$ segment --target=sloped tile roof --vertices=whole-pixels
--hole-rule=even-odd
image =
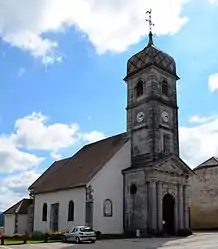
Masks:
[[[200,169],[213,167],[218,166],[218,158],[216,157],[212,157],[208,159],[196,167],[195,166],[194,170],[198,170]]]
[[[126,133],[122,133],[91,144],[85,146],[78,151],[74,156],[61,160],[55,162],[32,184],[29,188],[30,192],[34,194],[43,193],[66,189],[76,187],[83,186],[87,184],[94,176],[109,160],[127,141]]]
[[[11,207],[7,209],[4,213],[5,214],[16,214],[14,213],[21,214],[27,214],[28,212],[28,210],[30,206],[33,202],[33,199],[27,199],[25,198],[15,204]]]

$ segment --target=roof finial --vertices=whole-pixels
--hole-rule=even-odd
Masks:
[[[145,20],[149,23],[149,39],[148,46],[154,45],[153,44],[153,40],[152,36],[153,38],[152,30],[152,26],[154,26],[154,22],[153,24],[151,16],[152,9],[151,9],[147,11],[146,10],[146,14],[148,14],[148,19]]]

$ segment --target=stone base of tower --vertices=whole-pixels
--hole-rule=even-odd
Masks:
[[[190,234],[188,192],[188,178],[191,171],[181,159],[174,155],[154,163],[148,167],[135,168],[134,165],[128,169],[123,171],[124,183],[124,230],[129,233],[135,234],[138,229],[141,237],[152,235],[160,236],[167,235],[171,236],[175,235]]]

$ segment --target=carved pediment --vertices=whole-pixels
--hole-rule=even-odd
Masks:
[[[193,172],[180,158],[173,156],[172,156],[156,164],[154,168],[157,170],[163,171],[167,173],[173,173],[179,175],[188,175],[193,174]]]
[[[183,170],[179,169],[181,168],[177,166],[179,165],[176,165],[169,160],[166,160],[168,161],[159,164],[155,166],[155,169],[162,171],[171,173],[182,174],[184,173]]]

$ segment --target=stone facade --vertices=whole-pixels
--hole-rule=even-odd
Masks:
[[[166,150],[168,155],[170,153],[179,155],[178,125],[178,120],[176,90],[176,78],[159,69],[154,67],[150,67],[131,77],[127,82],[128,93],[127,110],[127,130],[132,137],[132,153],[133,157],[144,155],[146,159],[152,161],[154,157],[156,160],[162,157],[164,153],[163,148],[163,138],[165,134],[169,137]],[[144,94],[137,98],[135,90],[140,79],[142,80],[144,85]],[[165,79],[168,85],[168,95],[162,95],[162,83]],[[141,123],[137,123],[137,113],[143,112],[145,117]],[[162,117],[162,112],[167,112],[169,121],[165,122]]]
[[[138,229],[145,235],[149,233],[162,233],[164,229],[163,225],[163,221],[167,219],[167,217],[163,217],[163,198],[168,194],[172,196],[174,204],[171,214],[173,216],[174,222],[171,226],[173,226],[173,234],[179,233],[179,230],[189,229],[189,216],[188,193],[189,189],[188,180],[190,172],[188,168],[176,157],[173,156],[153,166],[140,168],[137,169],[131,168],[124,171],[125,195],[125,211],[124,215],[125,219],[124,228],[126,231],[130,231]],[[137,190],[135,194],[131,194],[131,186],[135,185]]]
[[[207,161],[195,169],[194,168],[195,175],[189,178],[191,189],[190,193],[190,197],[191,225],[192,229],[217,229],[218,227],[218,180],[217,182],[218,176],[218,161],[214,158],[212,158]]]
[[[166,232],[170,234],[174,234],[181,230],[185,230],[189,229],[188,183],[188,178],[192,171],[179,157],[178,116],[176,81],[180,78],[176,75],[175,62],[173,64],[175,75],[168,72],[167,62],[165,70],[158,62],[163,61],[172,61],[173,58],[162,52],[153,46],[152,34],[150,34],[150,40],[148,46],[141,53],[140,59],[137,54],[130,59],[132,64],[137,64],[138,69],[143,60],[150,61],[155,63],[142,68],[129,76],[128,71],[125,80],[127,84],[127,131],[131,141],[131,167],[123,171],[124,177],[124,229],[127,231],[134,231],[139,228],[143,234],[152,233],[159,233]]]

